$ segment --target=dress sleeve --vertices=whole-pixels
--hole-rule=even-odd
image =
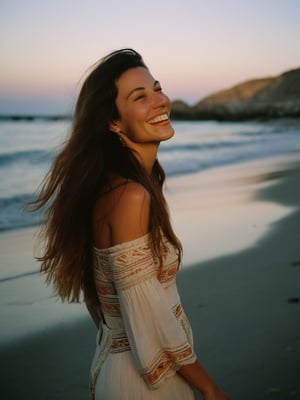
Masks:
[[[158,266],[153,256],[149,241],[138,241],[135,245],[117,252],[114,256],[110,266],[111,276],[118,293],[122,317],[130,345],[137,367],[147,384],[153,389],[157,388],[168,377],[176,373],[180,366],[193,363],[196,359],[193,349],[182,323],[178,320],[166,295],[165,290],[157,277],[158,273]]]

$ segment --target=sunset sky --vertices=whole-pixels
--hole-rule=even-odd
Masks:
[[[192,104],[210,93],[249,79],[275,75],[300,66],[300,0],[183,0],[154,0],[150,1],[130,0],[0,0],[0,114],[15,113],[49,114],[71,112],[81,79],[88,67],[110,51],[123,47],[133,47],[141,53],[155,78],[161,81],[164,90],[172,100],[180,98]]]

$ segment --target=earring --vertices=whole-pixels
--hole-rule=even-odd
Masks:
[[[120,142],[122,147],[125,147],[125,143],[121,136],[118,135]]]

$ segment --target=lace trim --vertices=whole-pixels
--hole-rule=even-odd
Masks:
[[[99,297],[116,294],[113,287],[118,290],[125,290],[138,284],[143,281],[155,276],[165,287],[171,284],[174,280],[179,267],[177,254],[174,248],[167,241],[163,247],[163,252],[164,265],[160,266],[157,258],[153,256],[153,252],[151,246],[151,236],[148,234],[140,238],[121,244],[116,245],[106,249],[95,249],[95,275],[97,290]]]
[[[94,251],[100,255],[110,254],[131,248],[143,243],[148,243],[151,238],[151,234],[150,232],[145,235],[141,237],[125,242],[111,246],[107,248],[100,249],[94,246]]]
[[[192,349],[189,344],[186,343],[180,347],[176,349],[164,349],[159,352],[154,359],[151,365],[150,365],[145,369],[143,370],[142,374],[147,384],[153,387],[159,386],[169,371],[174,370],[174,371],[178,370],[181,365],[190,363],[195,360],[195,355]]]

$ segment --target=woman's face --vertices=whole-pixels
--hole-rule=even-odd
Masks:
[[[157,143],[168,139],[174,135],[174,131],[170,123],[169,117],[170,113],[170,99],[163,93],[159,82],[155,80],[146,68],[140,67],[130,69],[123,73],[116,82],[118,92],[116,100],[116,104],[119,114],[119,119],[112,124],[115,132],[124,133],[133,143]]]

